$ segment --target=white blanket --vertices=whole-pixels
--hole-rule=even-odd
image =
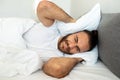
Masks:
[[[38,54],[33,51],[29,50],[20,50],[20,51],[16,49],[12,50],[11,51],[5,48],[1,47],[0,48],[0,76],[6,76],[8,77],[13,76],[19,74],[25,75],[29,75],[35,71],[41,68],[42,66],[42,62],[39,57]]]
[[[0,19],[0,76],[6,76],[8,77],[13,76],[18,74],[27,75],[31,74],[32,73],[41,68],[43,63],[42,62],[40,59],[39,55],[36,52],[29,50],[26,49],[25,43],[22,37],[23,34],[32,27],[35,23],[33,20],[29,19],[13,18],[3,18],[5,19]]]

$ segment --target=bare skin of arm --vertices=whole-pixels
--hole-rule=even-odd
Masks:
[[[56,20],[62,21],[66,23],[70,23],[70,22],[72,23],[76,21],[75,19],[70,16],[64,11],[55,4],[46,0],[42,0],[39,4],[37,10],[37,14],[39,19],[43,24],[44,25],[47,27],[51,26],[54,22]],[[43,72],[47,74],[48,75],[58,78],[61,78],[69,74],[72,69],[73,69],[75,65],[81,61],[83,61],[83,59],[79,58],[69,58],[59,57],[55,57],[57,58],[52,58],[43,65]]]
[[[37,15],[40,21],[46,26],[51,26],[54,22],[56,20],[62,21],[66,23],[73,22],[77,21],[70,16],[64,11],[55,4],[46,0],[42,0],[39,4],[37,8]]]
[[[66,57],[68,58],[64,57],[55,57],[57,58],[52,58],[47,62],[44,64],[43,69],[44,73],[45,73],[50,76],[57,78],[62,78],[69,74],[76,64],[77,64],[81,61],[83,61],[83,59],[79,58],[70,58]]]

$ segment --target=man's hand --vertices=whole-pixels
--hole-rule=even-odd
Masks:
[[[81,61],[83,61],[83,59],[79,58],[73,58],[59,57],[55,57],[57,58],[52,58],[47,62],[43,65],[43,71],[48,75],[54,77],[59,78],[66,77],[64,76],[68,75],[75,65]]]

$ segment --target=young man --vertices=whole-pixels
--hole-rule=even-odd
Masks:
[[[71,58],[61,57],[57,55],[57,57],[56,58],[56,54],[59,54],[58,53],[62,55],[64,54],[62,53],[73,54],[81,52],[85,52],[90,50],[94,48],[97,43],[97,32],[95,31],[91,32],[86,30],[82,31],[67,35],[68,36],[61,37],[61,36],[58,29],[57,30],[56,26],[61,26],[61,23],[56,21],[57,20],[61,21],[65,23],[73,23],[77,21],[74,19],[65,12],[55,4],[51,2],[46,0],[43,0],[38,4],[37,9],[37,14],[39,19],[42,24],[39,24],[35,26],[25,34],[25,38],[30,45],[29,44],[29,48],[35,49],[35,50],[37,49],[41,56],[41,52],[42,53],[49,55],[50,54],[46,52],[50,50],[54,51],[51,53],[55,55],[52,55],[51,59],[50,59],[45,63],[43,67],[43,71],[47,74],[54,77],[59,78],[66,76],[72,69],[75,65],[84,60],[81,58]],[[47,57],[49,56],[45,56],[43,57]]]
[[[67,35],[63,37],[59,32],[58,27],[63,26],[65,25],[63,24],[66,23],[73,23],[77,21],[74,19],[65,12],[55,4],[51,2],[46,0],[42,0],[38,5],[37,10],[37,14],[40,21],[44,25],[38,24],[36,25],[30,30],[25,34],[25,39],[26,39],[29,44],[30,42],[30,47],[34,47],[34,46],[41,49],[43,48],[47,50],[51,49],[51,50],[59,49],[57,53],[61,54],[65,53],[69,54],[73,54],[81,52],[85,52],[93,49],[97,43],[97,31],[91,31],[91,32],[86,30],[77,32],[72,34]],[[58,22],[60,21],[63,21],[61,22]],[[43,44],[42,45],[42,46],[39,45]],[[55,20],[60,20],[58,21]]]

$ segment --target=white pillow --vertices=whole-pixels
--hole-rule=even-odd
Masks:
[[[23,38],[23,34],[31,28],[36,22],[34,20],[22,18],[3,18],[1,19],[0,20],[0,46],[8,47],[19,48],[26,48],[25,42]]]
[[[99,3],[97,4],[93,7],[91,11],[90,11],[86,14],[81,17],[74,23],[63,23],[63,25],[58,26],[58,28],[62,36],[72,33],[79,31],[85,30],[86,29],[91,31],[92,30],[98,29],[97,28],[98,26],[101,18],[100,5]]]
[[[91,31],[92,30],[96,30],[99,24],[101,18],[100,5],[101,4],[96,4],[91,11],[86,14],[78,19],[76,22],[77,23],[65,23],[61,22],[59,27],[59,25],[58,24],[58,28],[62,36],[66,36],[65,35],[79,31],[85,30],[86,29]],[[94,49],[88,52],[74,54],[72,55],[65,54],[65,57],[79,57],[85,60],[85,62],[84,60],[85,64],[90,65],[95,64],[97,62],[98,56],[98,50],[96,46]]]
[[[98,58],[98,52],[97,45],[94,49],[88,52],[79,53],[71,55],[67,54],[65,54],[65,57],[75,57],[79,58],[79,57],[83,59],[84,59],[83,64],[90,65],[92,65],[96,63]]]

